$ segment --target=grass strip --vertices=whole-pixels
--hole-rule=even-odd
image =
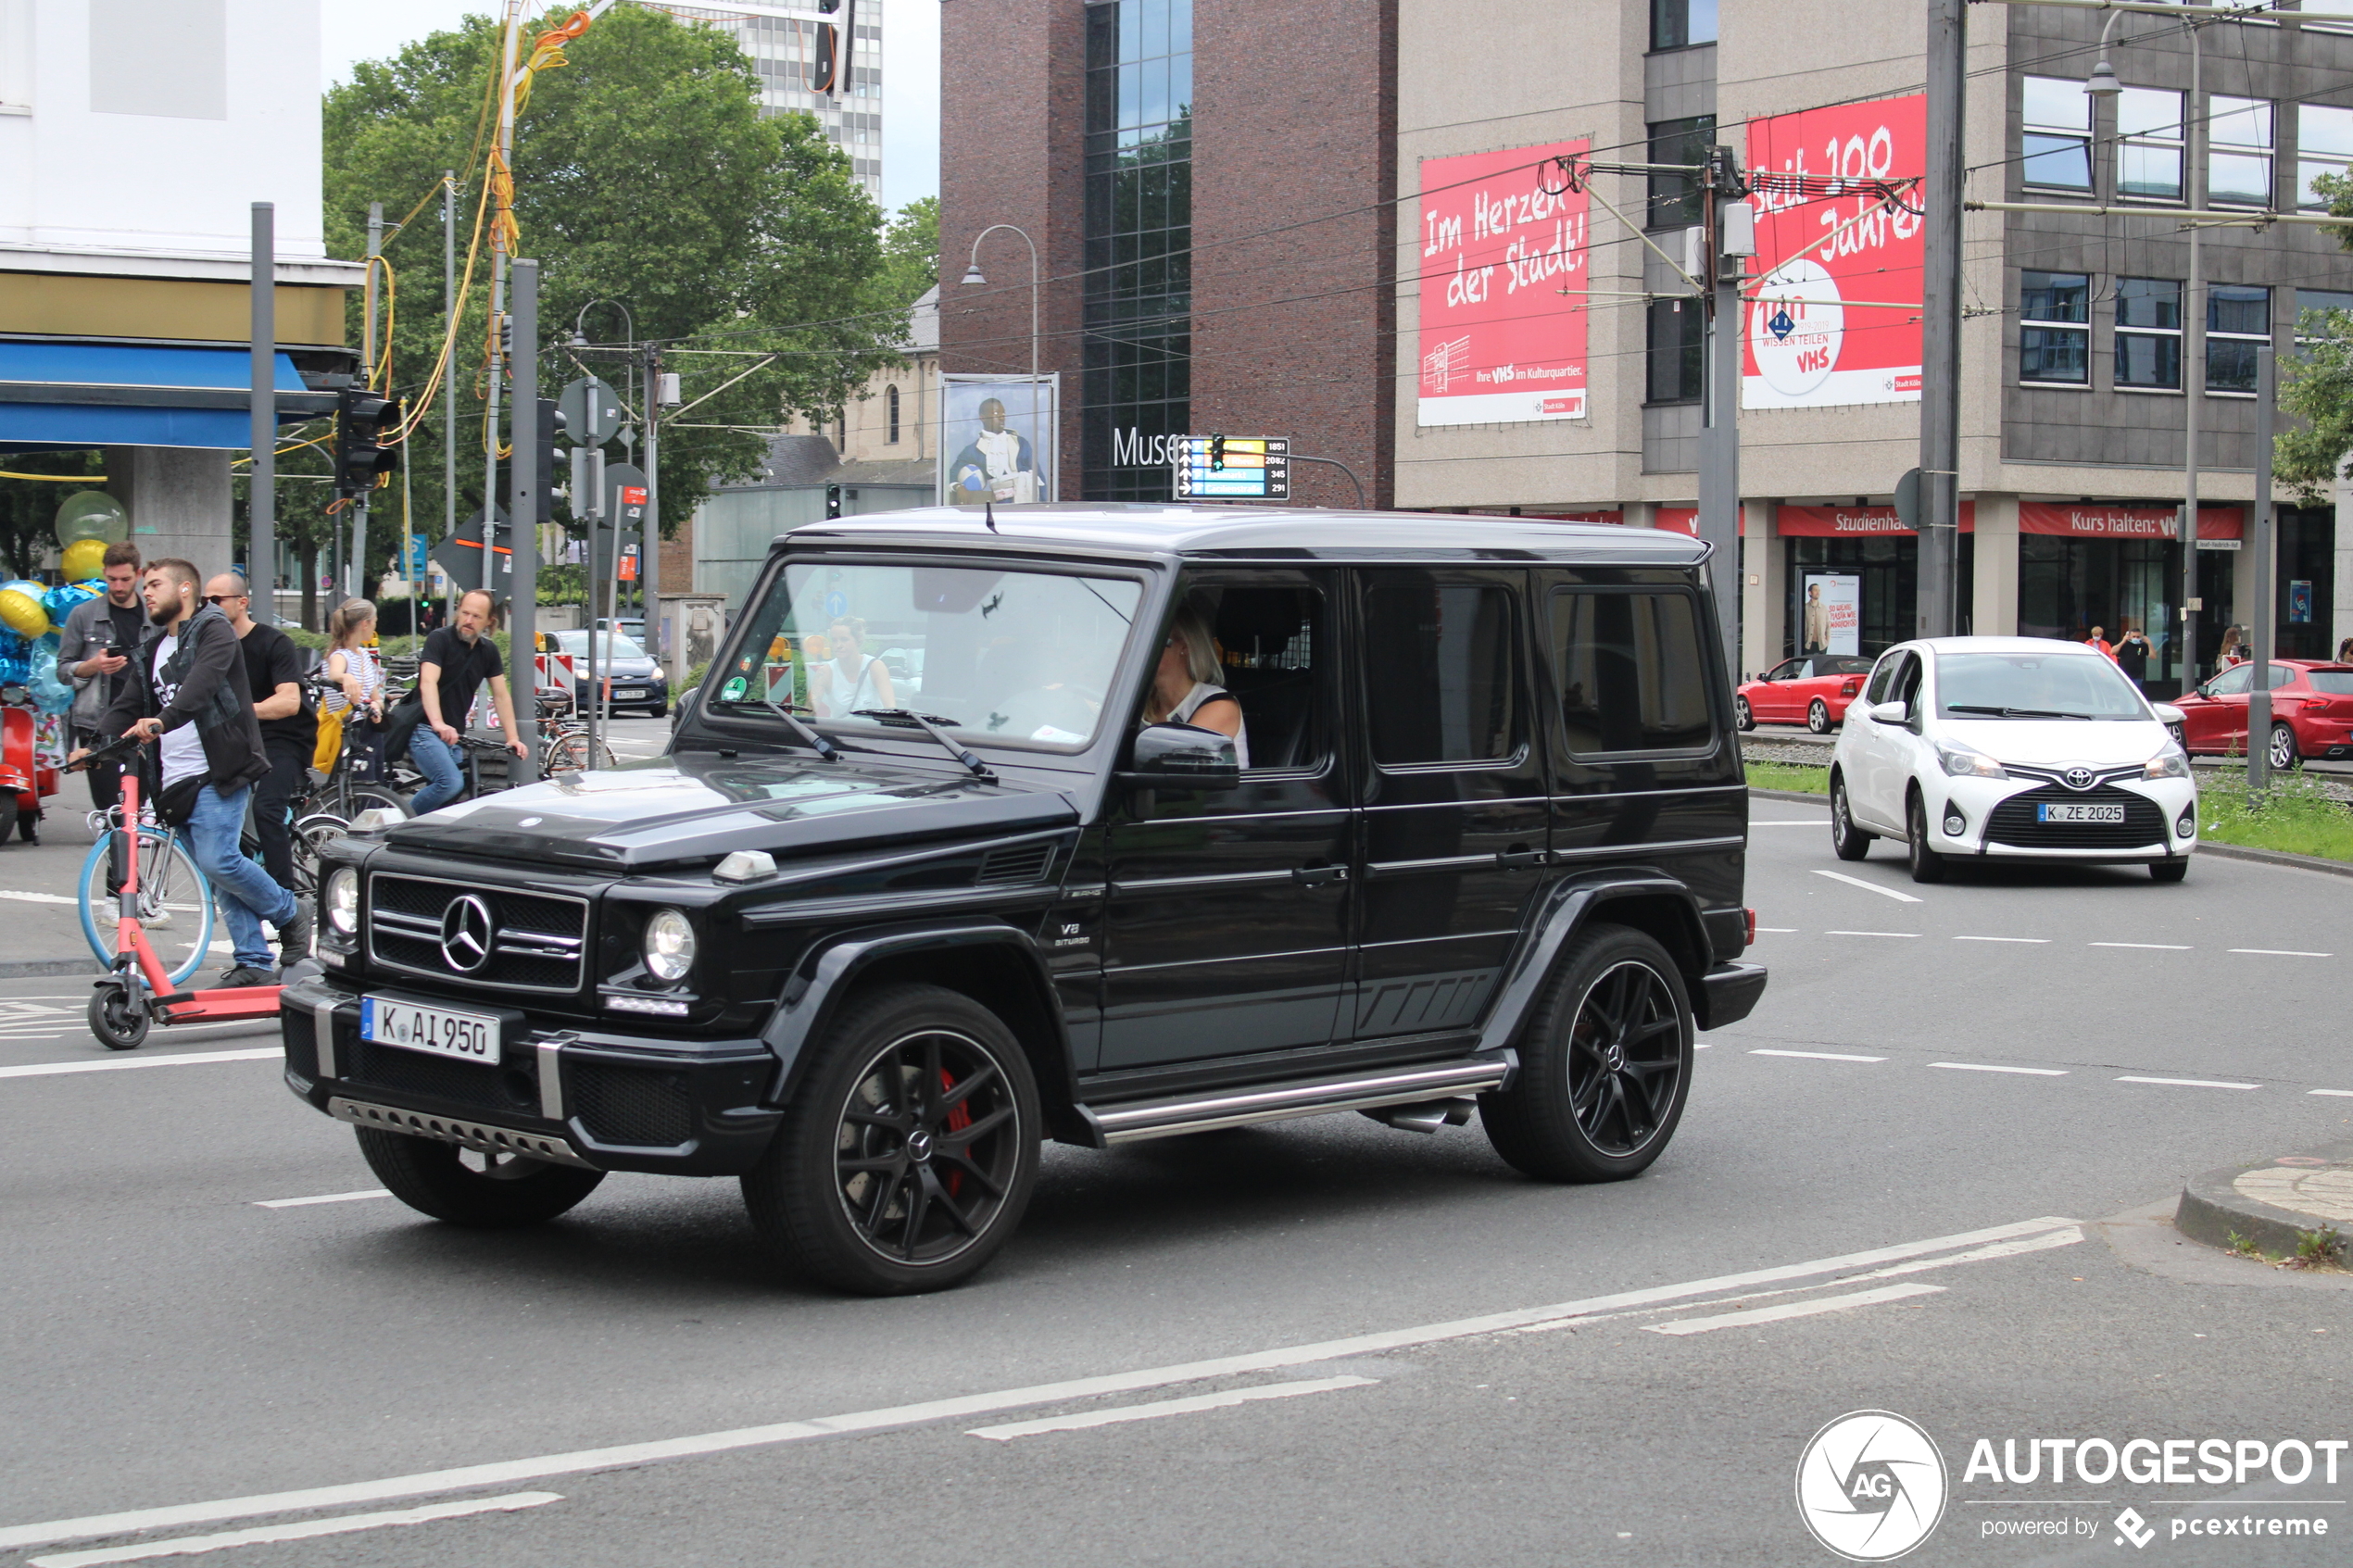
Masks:
[[[1817,766],[1765,760],[1750,760],[1745,763],[1747,783],[1753,787],[1827,796],[1828,765]]]
[[[2262,804],[2250,805],[2244,766],[2213,771],[2199,777],[2203,837],[2228,845],[2353,861],[2353,810],[2324,794],[2316,777],[2300,770],[2274,776]]]

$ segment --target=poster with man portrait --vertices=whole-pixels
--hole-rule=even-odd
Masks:
[[[1859,636],[1861,582],[1859,575],[1806,573],[1803,580],[1802,620],[1800,649],[1801,653],[1856,656],[1861,652]]]
[[[1059,375],[985,375],[952,373],[942,376],[939,497],[944,504],[977,507],[1058,499],[1055,463],[1059,425]]]

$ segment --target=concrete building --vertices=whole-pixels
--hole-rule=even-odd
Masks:
[[[883,66],[883,6],[880,0],[867,0],[861,7],[849,68],[837,94],[818,94],[810,90],[818,23],[805,19],[812,6],[768,4],[761,0],[735,0],[721,8],[663,4],[656,7],[681,19],[704,22],[734,33],[760,76],[762,115],[798,111],[814,115],[828,139],[849,154],[854,177],[869,195],[880,200],[882,166]]]
[[[279,414],[288,420],[333,408],[323,378],[350,369],[355,357],[344,349],[345,291],[360,283],[360,266],[325,257],[321,195],[321,71],[317,0],[0,0],[0,453],[99,447],[107,453],[107,489],[124,503],[143,552],[184,556],[214,571],[243,552],[232,545],[231,461],[249,446],[250,207],[257,200],[275,203]]]
[[[1895,481],[1919,462],[1920,224],[1908,178],[1925,173],[1923,6],[1861,0],[1475,0],[1444,8],[1362,0],[1290,0],[1244,11],[1221,0],[955,0],[944,16],[943,244],[951,262],[989,222],[1018,222],[1039,243],[1046,288],[1042,362],[1082,389],[1061,440],[1084,497],[1166,495],[1155,434],[1289,433],[1299,450],[1348,459],[1377,506],[1580,517],[1689,528],[1695,505],[1703,320],[1681,265],[1699,195],[1674,174],[1592,171],[1592,163],[1692,164],[1718,144],[1781,182],[1752,198],[1767,245],[1743,317],[1743,663],[1758,671],[1798,650],[1809,576],[1853,594],[1862,652],[1911,633],[1919,548],[1892,508]],[[2226,627],[2251,618],[2253,556],[2237,546],[2253,492],[2253,347],[2291,353],[2300,309],[2353,304],[2353,261],[2322,229],[2280,224],[2203,229],[2201,357],[2181,210],[2310,211],[2310,180],[2353,163],[2353,4],[2289,0],[2274,18],[2210,20],[2196,102],[2183,23],[2167,15],[2119,14],[2108,50],[2123,94],[2086,95],[2104,14],[2027,5],[1969,6],[1969,197],[2057,210],[1971,213],[1966,227],[1960,602],[1969,630],[2077,637],[2137,622],[2159,644],[2150,685],[2180,679],[2185,420],[2201,359],[2198,590],[2190,665],[2208,671]],[[2353,629],[2353,526],[2340,583],[2336,508],[2282,508],[2277,596],[2282,653],[2324,654]],[[942,360],[949,370],[1021,370],[1029,348],[1026,280],[996,257],[987,291],[945,291]],[[1302,475],[1302,500],[1348,502],[1344,479]],[[1835,179],[1891,182],[1897,198],[1822,188]]]

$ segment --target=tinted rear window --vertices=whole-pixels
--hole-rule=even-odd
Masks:
[[[2329,696],[2353,696],[2353,671],[2313,671],[2308,672],[2308,679],[2314,689]]]
[[[1697,598],[1685,591],[1571,590],[1555,593],[1552,598],[1550,652],[1561,705],[1564,739],[1572,756],[1704,748],[1712,734]]]
[[[1392,765],[1486,762],[1509,758],[1518,750],[1513,596],[1493,584],[1448,582],[1424,571],[1381,570],[1364,572],[1365,643],[1372,750],[1377,762]]]

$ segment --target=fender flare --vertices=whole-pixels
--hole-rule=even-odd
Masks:
[[[1477,1050],[1496,1050],[1513,1046],[1549,980],[1560,954],[1571,937],[1613,900],[1628,896],[1669,897],[1680,907],[1695,949],[1705,962],[1710,950],[1698,899],[1689,887],[1675,878],[1658,874],[1637,874],[1557,884],[1546,894],[1534,920],[1532,935],[1522,942],[1508,963],[1495,1002],[1482,1028]],[[1705,1013],[1703,971],[1684,977],[1697,1013]]]
[[[822,1033],[860,977],[881,960],[914,954],[995,945],[1013,950],[1026,968],[1055,1035],[1051,1044],[1065,1063],[1068,1059],[1067,1033],[1042,956],[1030,934],[999,921],[976,917],[884,926],[847,932],[815,945],[795,967],[783,988],[780,1000],[760,1036],[779,1060],[766,1103],[783,1103],[807,1046]]]

